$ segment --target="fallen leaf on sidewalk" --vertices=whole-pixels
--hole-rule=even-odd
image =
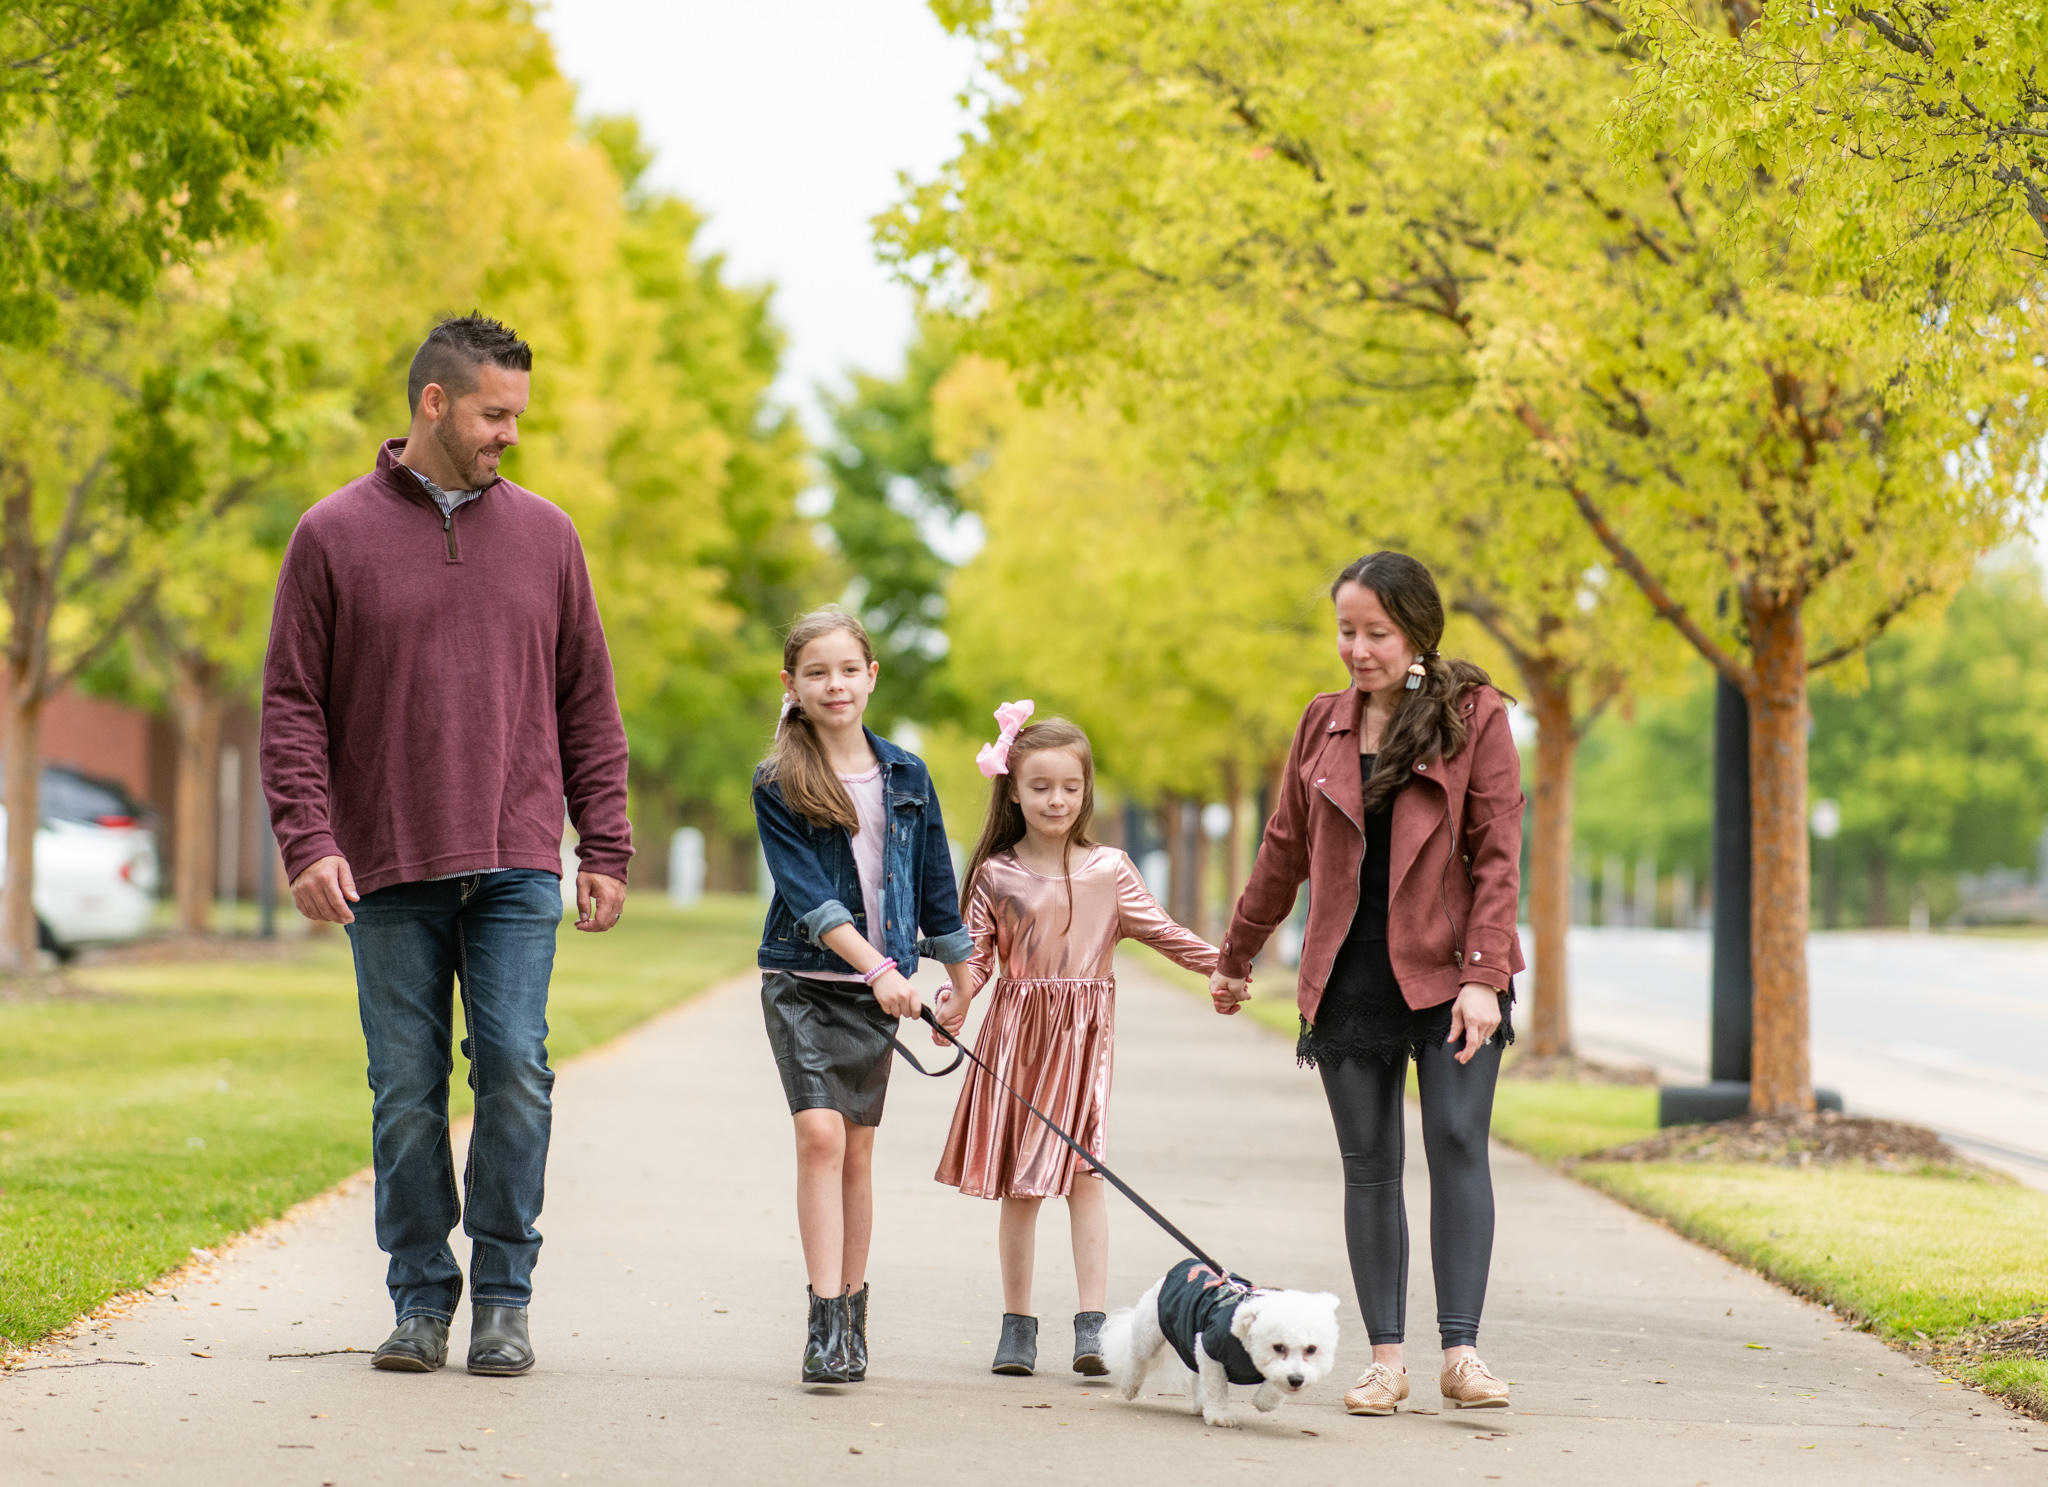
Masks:
[[[1768,1350],[1768,1345],[1756,1342],[1748,1342],[1744,1345],[1749,1349],[1760,1350]]]
[[[198,1358],[206,1359],[212,1356],[210,1352],[196,1351],[191,1352],[191,1356]]]
[[[849,1447],[849,1454],[864,1454],[860,1447]]]

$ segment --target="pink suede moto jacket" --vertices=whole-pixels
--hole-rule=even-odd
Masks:
[[[1523,807],[1519,755],[1510,733],[1505,702],[1491,686],[1474,686],[1458,702],[1469,728],[1465,746],[1451,759],[1419,762],[1393,804],[1388,922],[1388,954],[1407,1003],[1418,1009],[1450,1001],[1464,982],[1478,982],[1503,990],[1524,966],[1516,928]],[[1219,970],[1233,978],[1247,975],[1251,960],[1290,911],[1301,883],[1310,884],[1308,919],[1298,978],[1298,1006],[1312,1024],[1330,972],[1357,910],[1364,839],[1358,732],[1364,694],[1349,690],[1316,696],[1302,716],[1280,784],[1280,795],[1221,951]]]

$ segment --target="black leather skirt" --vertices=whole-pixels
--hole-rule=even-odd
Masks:
[[[881,1009],[871,989],[859,983],[817,979],[786,972],[768,972],[763,975],[762,1003],[765,1023],[791,1114],[808,1109],[833,1109],[855,1125],[879,1126],[889,1077],[896,1020]]]

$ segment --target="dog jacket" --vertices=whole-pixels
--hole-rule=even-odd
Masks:
[[[1188,1369],[1199,1372],[1193,1341],[1200,1336],[1206,1356],[1223,1364],[1229,1381],[1240,1386],[1265,1382],[1241,1341],[1230,1332],[1236,1308],[1252,1289],[1251,1283],[1233,1274],[1227,1280],[1196,1260],[1186,1259],[1170,1269],[1159,1292],[1158,1309],[1162,1333]]]

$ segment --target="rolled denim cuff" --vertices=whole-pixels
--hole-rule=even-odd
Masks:
[[[917,946],[919,958],[931,958],[947,966],[970,960],[974,948],[972,936],[965,928],[947,935],[919,939]]]
[[[853,917],[844,905],[834,899],[828,899],[811,912],[797,919],[796,926],[800,934],[812,944],[822,949],[822,936],[839,927],[853,922]]]

